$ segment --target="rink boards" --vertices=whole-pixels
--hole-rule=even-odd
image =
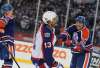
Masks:
[[[16,61],[17,61],[21,68],[35,68],[33,64],[32,63],[31,59],[32,45],[34,44],[31,43],[19,41],[15,41],[15,50],[16,48],[15,55]],[[64,65],[65,68],[69,68],[70,63],[71,59],[71,55],[72,57],[70,49],[61,48],[57,47],[56,47],[55,46],[53,55],[55,59],[55,60],[59,62]],[[17,68],[16,64],[14,62],[13,68]],[[1,62],[0,65],[1,67],[1,63],[4,63],[0,61]]]
[[[15,47],[16,45],[15,50],[16,48],[15,56],[16,60],[20,66],[22,68],[35,68],[33,64],[32,65],[31,57],[32,47],[32,43],[25,42],[19,41],[15,41]],[[61,62],[59,63],[63,64],[64,68],[69,68],[71,59],[72,56],[71,51],[70,49],[67,49],[59,47],[54,47],[54,51],[53,55],[56,61]],[[91,64],[91,68],[95,68],[94,67],[98,68],[98,66],[100,63],[100,55],[96,53],[93,53],[92,61]],[[14,62],[13,68],[18,68]],[[0,66],[1,68],[1,64],[4,62],[2,61],[0,61]]]

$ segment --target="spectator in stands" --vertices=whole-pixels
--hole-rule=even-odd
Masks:
[[[96,36],[95,34],[96,38],[96,45],[100,45],[100,20],[96,27],[96,34],[95,32]]]
[[[30,25],[29,17],[27,16],[23,16],[23,18],[20,22],[20,25],[22,29],[27,30],[29,29]]]

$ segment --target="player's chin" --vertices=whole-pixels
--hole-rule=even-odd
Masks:
[[[56,67],[51,67],[54,68],[58,68]]]
[[[57,25],[52,25],[52,28],[55,28],[56,26]]]
[[[83,28],[80,26],[78,26],[77,29],[80,30]]]

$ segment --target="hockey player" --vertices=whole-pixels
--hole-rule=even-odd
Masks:
[[[3,60],[4,60],[4,65],[3,63],[2,68],[12,68],[13,62],[13,61],[10,54],[11,52],[13,55],[14,51],[13,49],[14,47],[14,23],[13,16],[14,18],[13,13],[13,8],[11,4],[5,4],[1,6],[1,10],[2,16],[0,19],[0,59]]]
[[[72,54],[72,58],[70,66],[70,68],[89,68],[90,60],[91,62],[91,57],[92,45],[91,41],[92,37],[91,39],[91,34],[89,30],[86,26],[86,20],[84,16],[79,16],[75,19],[76,21],[76,23],[68,28],[62,33],[61,34],[59,37],[58,44],[58,45],[62,45],[62,42],[64,42],[66,46],[71,48]]]
[[[54,46],[56,39],[55,32],[54,34],[55,30],[54,27],[56,26],[57,22],[57,14],[55,12],[51,11],[47,11],[43,14],[42,21],[43,19],[43,24],[41,24],[36,35],[36,36],[33,48],[32,57],[33,64],[40,66],[38,67],[41,68],[50,68],[55,67],[59,64],[54,60],[53,55]]]

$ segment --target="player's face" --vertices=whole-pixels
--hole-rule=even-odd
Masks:
[[[6,13],[6,16],[13,17],[13,10],[9,11]]]
[[[82,30],[82,29],[84,25],[82,22],[78,21],[76,21],[76,26],[78,30]]]
[[[57,18],[56,17],[51,20],[53,21],[50,21],[50,25],[53,29],[57,24]]]

